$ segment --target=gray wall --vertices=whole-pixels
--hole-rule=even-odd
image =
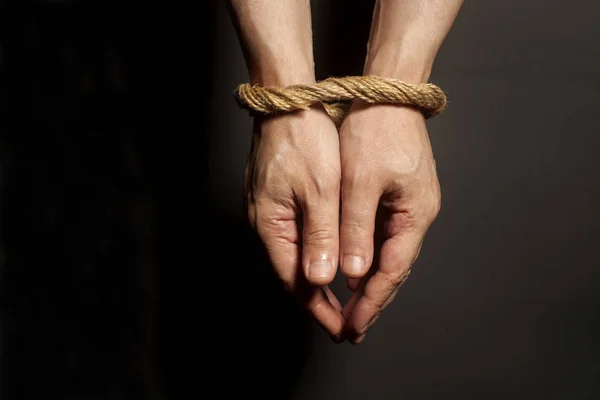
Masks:
[[[294,399],[334,399],[535,398],[586,399],[600,396],[600,264],[596,241],[600,227],[599,138],[597,111],[600,100],[600,3],[589,1],[466,1],[438,57],[430,80],[444,89],[450,98],[446,113],[427,122],[442,185],[443,209],[430,231],[420,257],[407,284],[360,346],[334,345],[315,327],[314,344],[294,390]],[[211,191],[223,213],[241,216],[241,177],[249,145],[251,119],[231,100],[234,87],[248,79],[240,48],[224,6],[217,10],[210,147]],[[318,76],[360,73],[372,3],[351,6],[341,1],[313,1],[315,53]],[[341,279],[335,282],[335,290],[344,300],[350,296]]]

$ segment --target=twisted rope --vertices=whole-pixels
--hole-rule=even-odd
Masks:
[[[426,118],[430,118],[443,112],[446,106],[446,97],[443,91],[437,86],[429,83],[419,84],[408,83],[394,79],[374,76],[353,76],[340,78],[329,78],[312,85],[296,85],[283,88],[271,87],[262,87],[257,85],[243,84],[237,87],[235,94],[239,105],[253,112],[268,114],[279,112],[287,112],[297,110],[308,110],[312,104],[321,102],[337,126],[341,124],[350,106],[352,100],[360,99],[368,103],[386,103],[399,104],[413,107],[419,110]]]

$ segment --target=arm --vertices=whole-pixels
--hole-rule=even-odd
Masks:
[[[339,250],[339,203],[340,171],[338,134],[333,123],[322,108],[314,107],[309,110],[274,116],[255,118],[252,148],[246,168],[245,187],[248,218],[264,245],[277,276],[293,296],[337,342],[341,340],[344,326],[340,303],[326,286],[333,278],[337,269]],[[310,84],[315,82],[313,62],[311,25],[309,0],[230,0],[230,9],[244,53],[252,83],[267,86],[285,86],[302,83]]]
[[[396,78],[415,83],[428,82],[435,58],[453,23],[463,2],[462,0],[378,0],[375,5],[367,54],[364,71],[365,75],[375,75]]]
[[[424,237],[440,208],[440,189],[424,117],[417,111],[408,107],[393,105],[370,105],[355,101],[341,128],[340,141],[342,176],[342,206],[340,234],[340,254],[342,272],[348,277],[348,285],[355,293],[343,310],[347,326],[347,336],[353,343],[359,343],[385,307],[391,302],[410,272],[411,265],[417,257]],[[429,78],[437,52],[449,31],[461,5],[462,0],[380,0],[376,2],[364,70],[364,74],[395,78],[414,83],[426,82]],[[376,215],[384,217],[376,222]]]
[[[242,47],[250,75],[251,83],[266,86],[285,86],[304,83],[309,84],[315,82],[313,55],[310,4],[308,0],[231,0],[229,4],[231,13]]]

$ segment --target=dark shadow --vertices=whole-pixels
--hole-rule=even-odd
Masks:
[[[310,348],[308,321],[289,301],[271,275],[263,252],[244,222],[219,212],[206,188],[209,177],[206,149],[211,136],[206,89],[216,67],[212,61],[216,6],[214,1],[152,5],[148,2],[108,1],[100,2],[52,2],[4,4],[1,14],[0,183],[0,246],[2,334],[0,392],[1,399],[71,398],[76,399],[120,399],[187,398],[218,389],[220,394],[259,393],[284,398],[292,392]]]
[[[318,16],[313,16],[316,37],[314,41],[315,65],[317,79],[321,80],[331,76],[342,77],[340,76],[362,75],[375,0],[354,2],[350,5],[348,1],[338,0],[332,0],[318,6],[320,12]]]

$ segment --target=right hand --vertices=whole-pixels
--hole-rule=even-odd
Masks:
[[[343,340],[344,320],[341,314],[342,306],[327,286],[333,279],[337,269],[339,254],[339,205],[341,176],[338,133],[332,121],[322,108],[314,107],[307,111],[292,112],[277,116],[255,117],[252,148],[245,171],[245,194],[249,222],[258,234],[265,247],[276,274],[284,286],[303,307],[309,312],[336,343]]]

